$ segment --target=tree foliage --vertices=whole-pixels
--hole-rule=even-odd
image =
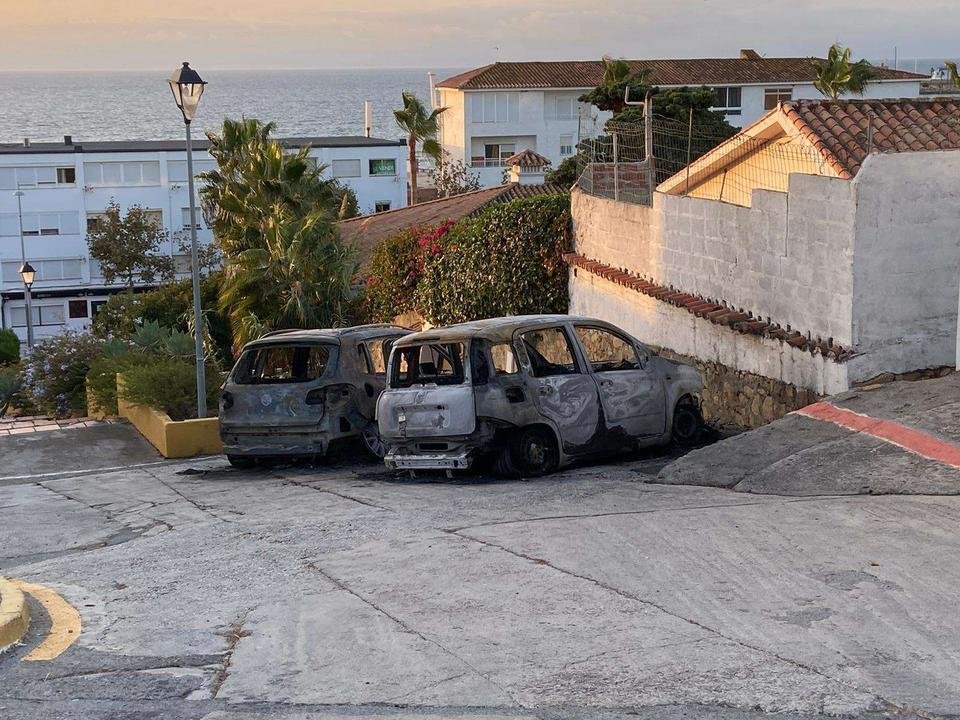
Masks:
[[[138,205],[132,205],[124,216],[117,201],[111,201],[94,228],[87,233],[87,242],[91,257],[99,262],[105,280],[108,284],[120,279],[131,291],[136,278],[147,284],[151,284],[158,280],[170,280],[173,276],[173,259],[167,254],[162,254],[162,245],[167,239],[167,234],[160,223],[150,216],[144,208]]]
[[[210,153],[218,163],[216,169],[201,176],[206,183],[200,194],[212,210],[214,233],[224,253],[224,278],[218,300],[219,309],[229,317],[235,349],[273,329],[327,327],[347,322],[353,298],[352,279],[357,268],[353,253],[341,240],[333,224],[343,204],[343,190],[336,181],[323,178],[324,167],[315,164],[306,148],[292,152],[270,137],[274,125],[253,120],[225,121],[220,135],[210,134]]]
[[[568,248],[569,196],[540,196],[489,207],[473,218],[460,221],[425,250],[423,272],[416,287],[415,306],[432,324],[441,325],[503,315],[566,312],[568,303],[568,270],[561,256]]]
[[[842,95],[850,93],[860,95],[864,93],[868,83],[876,77],[876,72],[871,64],[863,59],[853,63],[851,59],[852,50],[837,43],[829,47],[827,59],[811,58],[816,74],[814,85],[819,92],[835,101]]]
[[[452,160],[449,153],[443,152],[441,159],[430,173],[439,197],[449,197],[481,189],[481,185],[478,173],[472,173],[466,164],[461,160]]]
[[[625,107],[625,94],[627,87],[631,88],[631,92],[641,96],[647,92],[649,79],[652,73],[649,69],[644,69],[637,72],[632,71],[627,61],[620,59],[612,59],[604,56],[604,76],[601,85],[579,97],[579,101],[591,104],[603,111],[610,111],[616,114],[622,111]]]
[[[441,158],[442,149],[436,139],[439,128],[439,117],[448,109],[444,107],[433,109],[430,113],[414,93],[403,91],[402,96],[403,107],[394,111],[394,117],[398,127],[407,135],[408,155],[410,171],[410,204],[417,203],[417,179],[418,175],[417,156],[417,145],[422,144],[423,153],[438,162]]]

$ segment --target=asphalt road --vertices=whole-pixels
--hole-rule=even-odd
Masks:
[[[528,483],[397,477],[371,464],[343,461],[324,467],[236,471],[221,460],[155,464],[117,472],[0,480],[0,574],[52,587],[79,610],[84,626],[76,643],[53,661],[22,662],[51,626],[39,605],[24,646],[0,656],[0,718],[200,718],[226,720],[265,718],[582,718],[713,719],[851,717],[941,718],[960,713],[960,626],[956,590],[960,583],[960,497],[750,495],[714,488],[649,484],[668,459],[654,457],[571,471]]]

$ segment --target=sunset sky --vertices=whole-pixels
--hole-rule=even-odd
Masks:
[[[953,0],[925,0],[920,4],[895,0],[645,0],[461,0],[265,0],[0,0],[0,11],[5,27],[0,69],[152,69],[169,67],[184,57],[203,68],[467,67],[500,60],[594,58],[604,53],[628,57],[691,57],[735,54],[740,47],[752,47],[768,55],[811,55],[839,39],[861,57],[892,58],[895,44],[901,57],[938,57],[959,51],[960,4]]]

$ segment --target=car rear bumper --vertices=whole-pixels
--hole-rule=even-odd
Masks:
[[[223,441],[225,454],[243,456],[271,456],[294,455],[325,454],[329,447],[331,439],[328,433],[315,430],[274,428],[261,430],[249,428],[239,428],[221,427],[221,440]]]
[[[467,469],[472,466],[473,458],[469,450],[456,453],[421,454],[401,454],[389,452],[384,459],[386,466],[391,469],[410,470],[426,470],[435,469],[440,470]]]

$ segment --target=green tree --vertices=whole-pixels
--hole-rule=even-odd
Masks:
[[[849,93],[859,95],[863,94],[868,83],[876,77],[876,72],[868,61],[862,59],[856,62],[851,61],[851,48],[845,48],[837,43],[829,48],[826,60],[813,58],[811,61],[814,67],[816,74],[814,85],[819,92],[835,101],[842,95]]]
[[[579,101],[591,104],[603,111],[610,111],[616,114],[621,112],[625,107],[625,90],[630,87],[632,92],[642,96],[649,88],[647,87],[652,71],[646,68],[633,73],[627,61],[620,59],[612,59],[604,56],[604,76],[601,85],[579,97]]]
[[[394,111],[395,121],[400,129],[407,135],[408,155],[410,170],[410,205],[417,203],[417,145],[421,142],[423,153],[436,161],[441,159],[442,148],[435,139],[439,129],[439,116],[448,109],[444,107],[435,109],[428,113],[422,102],[412,92],[402,91],[403,108]]]
[[[131,293],[137,276],[144,284],[151,284],[158,280],[168,280],[173,278],[173,259],[168,255],[160,254],[162,244],[167,240],[167,234],[160,223],[139,205],[132,205],[124,216],[117,201],[111,201],[93,229],[88,232],[86,239],[91,257],[99,262],[104,278],[108,284],[120,279]]]
[[[956,62],[945,60],[944,63],[950,74],[950,78],[956,87],[960,87],[960,73],[958,70]]]
[[[218,164],[216,169],[201,176],[206,184],[200,193],[213,209],[213,231],[224,253],[224,278],[219,295],[219,308],[229,316],[235,349],[273,329],[328,327],[348,321],[354,294],[352,283],[357,267],[353,253],[341,240],[334,224],[342,203],[341,187],[334,181],[323,178],[324,167],[314,164],[307,147],[293,152],[269,137],[273,125],[248,120],[237,122],[227,120],[221,136],[212,135],[210,152]]]

